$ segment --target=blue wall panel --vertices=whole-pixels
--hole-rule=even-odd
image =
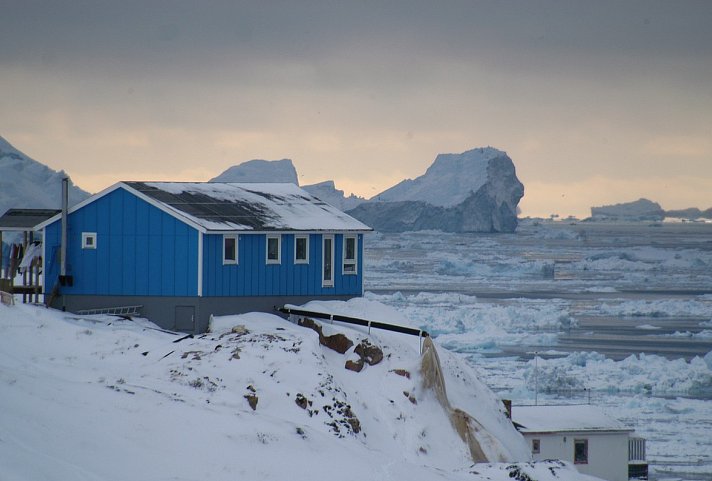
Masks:
[[[282,234],[281,257],[281,264],[266,264],[266,234],[240,234],[238,242],[238,264],[222,265],[222,248],[223,236],[218,234],[206,234],[203,238],[203,251],[204,255],[203,270],[203,296],[261,296],[284,295],[360,295],[362,282],[362,259],[363,245],[362,234],[358,238],[358,274],[343,275],[343,234],[334,235],[334,287],[322,287],[322,235],[312,233],[309,237],[309,264],[294,264],[294,234]]]
[[[74,286],[61,289],[65,294],[101,295],[159,295],[182,296],[197,295],[197,271],[198,231],[124,190],[120,188],[70,214],[68,222],[67,274],[74,276]],[[46,228],[47,254],[59,249],[61,222],[57,221]],[[59,274],[59,255],[56,261],[48,261],[46,291],[52,291]],[[97,249],[81,249],[82,232],[97,232]]]

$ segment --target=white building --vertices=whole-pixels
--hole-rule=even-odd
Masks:
[[[559,406],[513,406],[512,411],[512,420],[532,448],[533,460],[558,459],[573,463],[580,472],[610,481],[627,481],[629,477],[629,459],[638,458],[644,459],[644,440],[630,437],[633,430],[607,415],[599,408],[589,405],[561,405]],[[644,462],[635,465],[648,467]],[[647,468],[644,473],[647,479]]]

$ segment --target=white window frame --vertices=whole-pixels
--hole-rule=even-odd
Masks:
[[[294,240],[294,264],[309,264],[309,235],[295,235]],[[297,241],[304,238],[305,242],[305,259],[297,259]]]
[[[343,235],[342,258],[342,273],[345,275],[358,275],[358,236],[354,235]],[[347,250],[346,246],[349,239],[353,239],[354,243],[354,259],[347,259],[346,254]],[[353,270],[347,270],[347,266],[353,266]]]
[[[334,265],[334,257],[335,251],[334,247],[335,241],[335,235],[322,235],[322,250],[321,263],[322,283],[322,287],[334,287],[334,276],[335,272]],[[331,242],[331,259],[330,280],[326,280],[324,277],[324,269],[325,245],[328,238]]]
[[[223,265],[237,265],[239,262],[239,248],[238,250],[239,242],[239,237],[236,235],[229,235],[225,234],[227,235],[223,235],[222,243],[222,247],[223,255],[222,254],[223,261]],[[234,259],[226,259],[226,252],[225,245],[227,239],[231,239],[235,241]]]
[[[532,454],[540,454],[541,452],[541,440],[539,439],[532,439]]]
[[[82,249],[97,249],[97,232],[82,232]],[[89,241],[90,238],[92,241],[90,245]]]
[[[266,250],[265,254],[266,264],[281,264],[281,243],[282,245],[281,238],[282,236],[279,234],[267,234],[266,237],[266,245],[265,243]],[[271,239],[277,239],[277,259],[269,259],[269,244]]]

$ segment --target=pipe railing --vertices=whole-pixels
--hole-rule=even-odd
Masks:
[[[335,321],[367,327],[370,333],[371,328],[386,330],[409,335],[418,336],[419,340],[430,336],[428,332],[423,330],[398,325],[341,315],[337,314],[297,309],[284,306],[275,310],[285,314],[307,317],[311,317],[333,321]]]

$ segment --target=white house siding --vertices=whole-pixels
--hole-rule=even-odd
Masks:
[[[610,481],[628,481],[628,432],[605,432],[601,433],[583,432],[566,432],[562,433],[522,433],[531,448],[533,439],[540,439],[540,453],[533,455],[534,460],[559,459],[574,463],[574,439],[588,439],[588,464],[575,464],[576,468],[582,473],[594,476]]]

